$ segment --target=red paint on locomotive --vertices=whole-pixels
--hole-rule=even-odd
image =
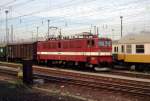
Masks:
[[[112,49],[111,40],[108,38],[99,38],[95,35],[85,36],[87,35],[83,36],[81,37],[83,38],[74,38],[68,39],[70,38],[56,39],[52,38],[46,41],[43,41],[37,42],[37,59],[38,61],[45,60],[43,61],[54,60],[70,61],[77,62],[82,62],[91,64],[96,65],[102,64],[104,63],[111,64],[112,62],[112,53],[111,55]]]

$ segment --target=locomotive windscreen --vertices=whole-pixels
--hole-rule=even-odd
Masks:
[[[100,47],[105,46],[111,46],[111,41],[109,40],[99,40],[98,44]]]

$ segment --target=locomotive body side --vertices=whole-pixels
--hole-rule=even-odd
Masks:
[[[76,64],[85,63],[83,64],[92,65],[107,64],[105,63],[110,64],[112,63],[111,48],[111,40],[103,38],[104,39],[94,38],[74,38],[76,39],[72,39],[50,40],[46,41],[38,42],[37,47],[37,60],[40,61],[51,61],[56,60],[60,61],[73,62]],[[101,41],[105,42],[109,41],[109,45],[105,45],[101,46],[97,45],[99,44],[97,43]]]

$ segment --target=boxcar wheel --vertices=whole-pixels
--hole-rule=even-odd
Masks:
[[[144,69],[143,65],[139,64],[137,64],[135,68],[137,70],[135,71],[142,72],[144,71]]]

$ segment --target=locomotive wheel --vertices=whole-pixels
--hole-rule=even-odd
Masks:
[[[47,61],[47,66],[52,66],[52,61],[50,60]]]
[[[78,70],[79,69],[84,70],[85,68],[85,63],[84,62],[80,62],[78,66],[76,66]]]

